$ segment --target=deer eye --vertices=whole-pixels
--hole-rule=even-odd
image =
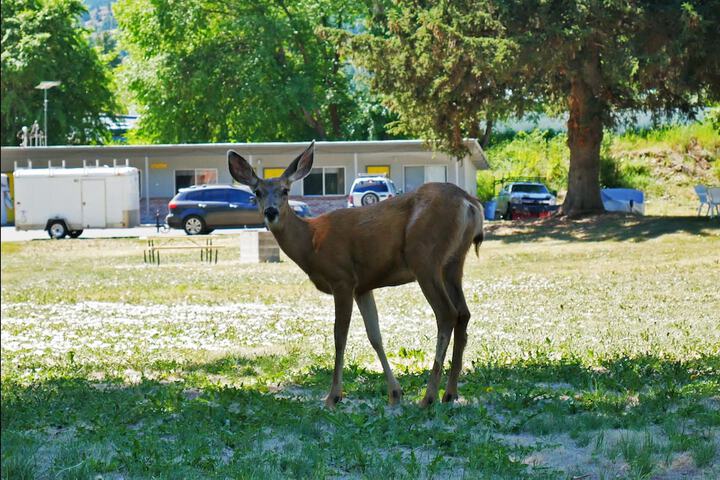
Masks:
[[[289,190],[286,188],[282,190],[282,194],[283,196],[287,196],[289,194]]]
[[[262,198],[262,193],[259,189],[254,192],[254,193],[257,198]]]

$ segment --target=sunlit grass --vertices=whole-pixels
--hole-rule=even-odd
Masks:
[[[711,478],[719,476],[718,441],[720,429],[720,340],[717,287],[720,282],[720,229],[702,220],[610,218],[572,223],[500,224],[490,227],[479,258],[468,257],[464,286],[472,315],[459,405],[420,410],[413,402],[422,396],[435,343],[435,319],[416,284],[376,293],[387,354],[406,395],[401,408],[387,409],[384,379],[356,311],[351,328],[345,372],[345,399],[334,413],[321,407],[332,374],[332,299],[316,291],[301,271],[290,262],[261,265],[239,264],[236,239],[230,237],[217,265],[202,264],[194,255],[175,253],[159,267],[143,264],[141,240],[37,241],[2,245],[2,478],[256,478],[430,478],[559,478],[588,475],[592,478],[637,478],[667,474]]]

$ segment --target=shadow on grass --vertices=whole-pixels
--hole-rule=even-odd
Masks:
[[[674,233],[686,233],[694,235],[707,236],[720,234],[720,221],[701,217],[640,216],[614,213],[593,216],[574,220],[559,217],[542,220],[521,220],[510,222],[488,222],[486,229],[491,238],[507,243],[524,242],[541,239],[548,239],[564,241],[630,241],[639,242]]]
[[[208,363],[159,363],[153,367],[172,371],[173,381],[142,378],[139,383],[130,385],[117,381],[94,382],[71,372],[26,386],[6,379],[2,385],[3,465],[6,473],[17,459],[32,457],[28,474],[62,478],[67,467],[86,465],[90,474],[120,472],[124,475],[162,478],[222,476],[321,477],[340,472],[369,477],[416,478],[428,473],[434,461],[439,472],[451,472],[461,463],[464,469],[495,472],[514,478],[531,478],[519,460],[526,451],[503,443],[493,435],[568,433],[614,428],[646,428],[666,422],[691,422],[701,428],[720,428],[717,393],[720,389],[720,356],[709,356],[682,363],[652,356],[619,358],[590,368],[576,359],[554,361],[542,356],[514,364],[474,364],[461,378],[461,395],[467,402],[452,406],[437,405],[424,411],[412,403],[422,395],[428,373],[396,372],[406,395],[401,409],[387,408],[384,375],[353,364],[345,370],[345,399],[335,411],[324,410],[321,399],[330,384],[332,369],[323,367],[293,373],[294,365],[274,356],[257,357],[227,356]],[[416,449],[438,452],[424,462],[406,454]],[[252,379],[254,384],[243,384],[240,379]],[[286,369],[281,384],[279,371]]]

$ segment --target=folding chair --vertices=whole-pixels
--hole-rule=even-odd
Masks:
[[[707,187],[704,185],[696,185],[694,188],[697,195],[699,199],[700,204],[698,208],[697,215],[700,216],[701,212],[704,205],[708,205],[708,214],[710,214],[710,206],[707,199]]]
[[[709,205],[709,210],[710,218],[714,218],[716,215],[720,218],[720,187],[712,187],[707,189],[707,201]]]

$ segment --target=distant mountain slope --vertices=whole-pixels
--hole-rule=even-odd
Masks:
[[[114,17],[112,10],[112,6],[116,0],[84,0],[84,3],[88,10],[88,14],[82,19],[84,26],[94,32],[94,36],[100,35],[105,32],[113,32],[117,27],[117,22]]]

